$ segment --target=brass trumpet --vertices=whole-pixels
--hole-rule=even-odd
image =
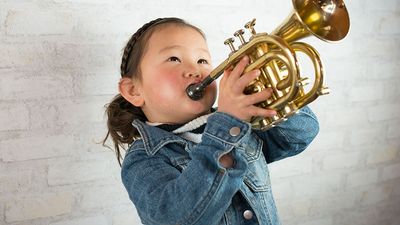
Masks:
[[[294,9],[284,22],[270,34],[264,33],[257,33],[254,28],[256,19],[254,19],[245,25],[252,35],[247,42],[243,36],[244,30],[240,29],[233,34],[242,42],[237,50],[233,44],[234,38],[229,38],[223,43],[230,47],[231,51],[229,57],[218,66],[200,83],[189,86],[186,91],[189,97],[194,100],[202,99],[204,88],[220,76],[224,70],[233,66],[245,55],[250,56],[250,64],[245,68],[244,73],[255,69],[261,70],[261,75],[247,86],[244,92],[248,94],[259,92],[267,88],[273,88],[273,93],[270,99],[256,104],[257,106],[277,110],[277,115],[270,118],[255,117],[251,119],[252,128],[266,130],[285,120],[306,105],[312,102],[318,97],[329,93],[329,89],[323,86],[324,72],[322,62],[318,53],[313,47],[305,43],[294,41],[313,35],[324,41],[333,42],[343,39],[349,31],[350,21],[346,7],[342,0],[292,0]],[[303,87],[307,84],[308,78],[301,76],[296,52],[301,52],[307,55],[313,63],[314,69],[314,84],[308,93]]]

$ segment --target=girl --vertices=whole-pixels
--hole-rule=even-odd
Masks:
[[[245,57],[232,69],[225,71],[219,85],[218,110],[212,109],[217,94],[215,82],[208,86],[202,99],[198,101],[190,100],[185,91],[189,85],[200,82],[212,70],[211,59],[204,35],[201,30],[177,18],[160,18],[147,23],[132,36],[125,48],[121,65],[121,79],[119,85],[119,93],[107,107],[108,121],[108,131],[106,140],[110,134],[113,140],[118,159],[122,159],[120,150],[126,143],[130,146],[123,159],[121,176],[130,198],[137,210],[143,224],[156,225],[221,225],[225,224],[242,225],[274,225],[279,224],[276,207],[272,196],[267,163],[298,154],[306,148],[318,132],[318,123],[315,116],[308,107],[304,107],[299,113],[277,127],[264,132],[251,129],[249,121],[252,116],[269,117],[275,115],[276,111],[255,107],[254,104],[271,97],[271,90],[249,95],[243,94],[244,88],[261,73],[257,70],[242,74],[243,70],[249,62],[249,58]]]

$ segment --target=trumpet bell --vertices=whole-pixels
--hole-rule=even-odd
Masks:
[[[347,9],[343,0],[293,0],[293,11],[281,25],[270,34],[279,36],[289,43],[302,38],[312,35],[324,41],[333,42],[343,39],[348,33],[350,26],[350,21]]]

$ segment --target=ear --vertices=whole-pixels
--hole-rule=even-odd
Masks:
[[[141,94],[141,89],[139,88],[138,81],[135,81],[130,78],[121,78],[121,79],[119,83],[119,91],[122,96],[129,102],[135,106],[140,107],[144,105],[144,99],[142,95]]]

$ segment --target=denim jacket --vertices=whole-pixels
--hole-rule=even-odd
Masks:
[[[280,225],[274,200],[272,194],[267,163],[298,154],[306,148],[318,133],[319,127],[317,119],[310,109],[306,106],[288,120],[269,130],[265,131],[252,130],[250,124],[221,112],[215,112],[209,117],[200,143],[196,144],[172,133],[136,120],[132,123],[141,134],[141,138],[133,142],[127,152],[123,161],[121,174],[123,182],[143,224],[149,225]],[[219,162],[220,156],[228,153],[232,155],[235,163],[232,168],[224,168]]]

